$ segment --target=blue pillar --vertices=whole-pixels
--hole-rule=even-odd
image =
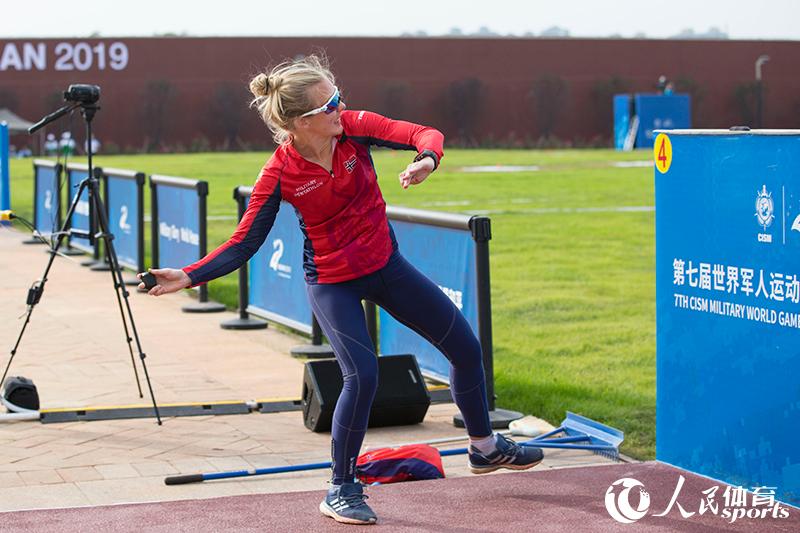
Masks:
[[[7,210],[11,208],[10,203],[10,191],[9,164],[8,160],[9,156],[9,140],[8,127],[5,122],[0,122],[0,210]]]

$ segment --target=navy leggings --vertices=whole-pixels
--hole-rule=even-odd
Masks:
[[[332,345],[343,375],[344,386],[334,412],[332,430],[333,483],[353,482],[355,474],[355,463],[366,432],[372,402],[376,391],[378,369],[375,351],[367,330],[362,300],[366,299],[380,306],[398,320],[428,340],[445,355],[451,364],[450,377],[451,394],[464,419],[468,434],[474,437],[484,437],[491,434],[481,349],[480,344],[463,315],[444,293],[396,251],[385,267],[369,275],[341,283],[308,285],[309,300],[322,329]]]

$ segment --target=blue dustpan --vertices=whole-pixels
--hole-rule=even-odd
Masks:
[[[543,448],[575,449],[588,450],[617,460],[619,456],[618,448],[624,439],[624,433],[614,428],[574,413],[568,411],[567,416],[559,427],[547,433],[519,444]],[[556,437],[560,434],[564,435],[560,437]]]

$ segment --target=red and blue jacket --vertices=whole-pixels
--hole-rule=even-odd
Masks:
[[[273,224],[282,199],[294,206],[304,237],[304,270],[307,283],[337,283],[364,276],[385,266],[397,245],[386,215],[386,205],[379,188],[370,150],[372,145],[408,150],[433,157],[437,166],[443,155],[443,135],[435,129],[402,121],[395,121],[371,112],[344,110],[341,115],[343,130],[335,147],[331,171],[303,158],[290,143],[282,143],[267,162],[254,186],[247,210],[231,238],[199,261],[182,269],[189,275],[194,287],[237,269],[256,253],[265,240]]]

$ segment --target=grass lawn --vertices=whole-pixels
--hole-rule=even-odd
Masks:
[[[653,168],[643,167],[615,167],[614,162],[650,159],[650,152],[623,154],[608,150],[533,151],[523,150],[449,150],[440,169],[422,185],[402,191],[395,177],[413,157],[410,153],[375,150],[374,157],[384,195],[388,204],[444,211],[488,214],[492,219],[491,264],[495,373],[497,406],[538,415],[557,425],[569,410],[617,427],[627,434],[621,452],[643,460],[655,457],[655,273]],[[96,165],[207,180],[210,188],[208,216],[224,218],[209,220],[209,249],[226,240],[235,226],[236,207],[231,194],[236,185],[252,185],[268,153],[213,153],[163,155],[97,156]],[[32,218],[32,169],[30,160],[12,160],[12,208],[27,218]],[[211,298],[235,307],[237,284],[235,273],[210,284]],[[537,166],[540,170],[511,173],[468,173],[461,168],[476,165],[514,165]]]

